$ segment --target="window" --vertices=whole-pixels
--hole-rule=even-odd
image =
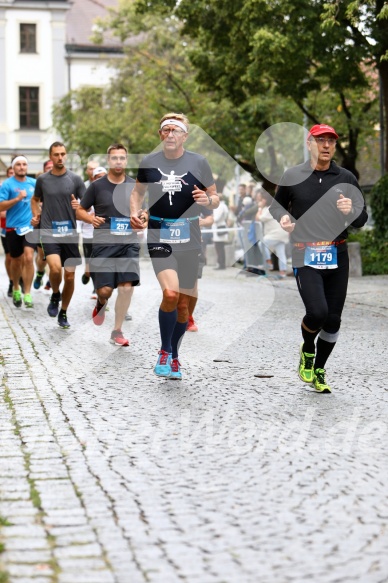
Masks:
[[[20,53],[36,53],[36,24],[31,24],[22,23],[20,26]]]
[[[39,87],[19,87],[19,99],[20,121],[20,128],[26,128],[39,129]]]

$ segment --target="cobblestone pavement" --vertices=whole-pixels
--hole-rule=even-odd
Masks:
[[[35,307],[16,309],[6,296],[7,280],[2,265],[0,285],[0,335],[2,384],[0,406],[0,571],[8,572],[10,583],[337,583],[388,583],[387,422],[388,416],[387,315],[388,277],[351,279],[340,339],[328,364],[328,377],[334,394],[320,395],[310,391],[296,376],[302,306],[293,278],[278,282],[236,275],[237,269],[218,272],[206,267],[197,308],[198,333],[187,333],[180,352],[185,374],[182,382],[159,379],[152,374],[159,343],[157,317],[160,293],[149,262],[142,260],[142,286],[135,291],[131,312],[134,319],[123,326],[131,339],[130,348],[117,348],[108,343],[113,319],[113,301],[102,328],[91,323],[91,286],[82,286],[78,269],[75,295],[69,310],[70,330],[62,331],[46,312],[49,296],[43,289],[34,293]]]

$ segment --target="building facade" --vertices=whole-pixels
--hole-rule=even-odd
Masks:
[[[117,41],[111,40],[98,47],[90,40],[96,18],[107,16],[107,7],[117,5],[118,0],[31,0],[0,0],[0,93],[0,176],[10,163],[13,155],[23,153],[28,157],[31,174],[42,170],[42,163],[47,157],[49,145],[61,136],[52,129],[52,106],[70,90],[87,85],[103,86],[115,74],[111,64],[113,58],[120,58],[123,50]]]

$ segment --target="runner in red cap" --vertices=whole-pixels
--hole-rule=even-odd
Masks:
[[[360,228],[366,223],[367,215],[364,199],[355,176],[349,171],[340,167],[333,161],[338,135],[334,128],[326,124],[316,124],[308,132],[307,142],[310,158],[304,163],[289,169],[283,175],[270,211],[285,231],[289,232],[292,246],[292,262],[298,288],[306,310],[301,326],[303,341],[300,348],[299,376],[302,381],[312,384],[316,391],[323,393],[332,392],[325,378],[325,364],[338,338],[347,289],[349,270],[349,261],[346,240],[349,226]]]

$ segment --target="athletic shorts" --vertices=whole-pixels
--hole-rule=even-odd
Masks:
[[[150,255],[154,271],[156,275],[165,270],[171,269],[177,272],[180,288],[189,290],[194,288],[197,280],[201,253],[200,249],[180,251],[173,249],[170,245],[162,243],[150,243],[148,246],[149,255]]]
[[[74,243],[67,243],[62,240],[48,243],[41,241],[41,245],[43,250],[44,257],[46,258],[50,255],[60,255],[62,267],[73,267],[81,264],[82,262],[78,244]]]
[[[89,239],[90,242],[85,242],[88,241],[84,239],[83,242],[83,249],[84,257],[85,259],[89,259],[91,257],[92,251],[93,246],[92,239]]]
[[[9,250],[6,236],[1,236],[2,246],[3,244],[4,253],[5,255],[9,253]]]
[[[27,240],[25,235],[18,235],[15,230],[7,230],[6,235],[7,245],[9,253],[12,258],[17,258],[24,254],[24,247],[29,247],[36,250],[36,243],[31,243]]]
[[[114,289],[121,283],[132,283],[132,287],[140,284],[140,271],[139,260],[140,246],[137,242],[129,244],[111,245],[105,245],[93,244],[92,254],[89,263],[90,271],[94,286],[97,290],[103,287],[108,287]]]

